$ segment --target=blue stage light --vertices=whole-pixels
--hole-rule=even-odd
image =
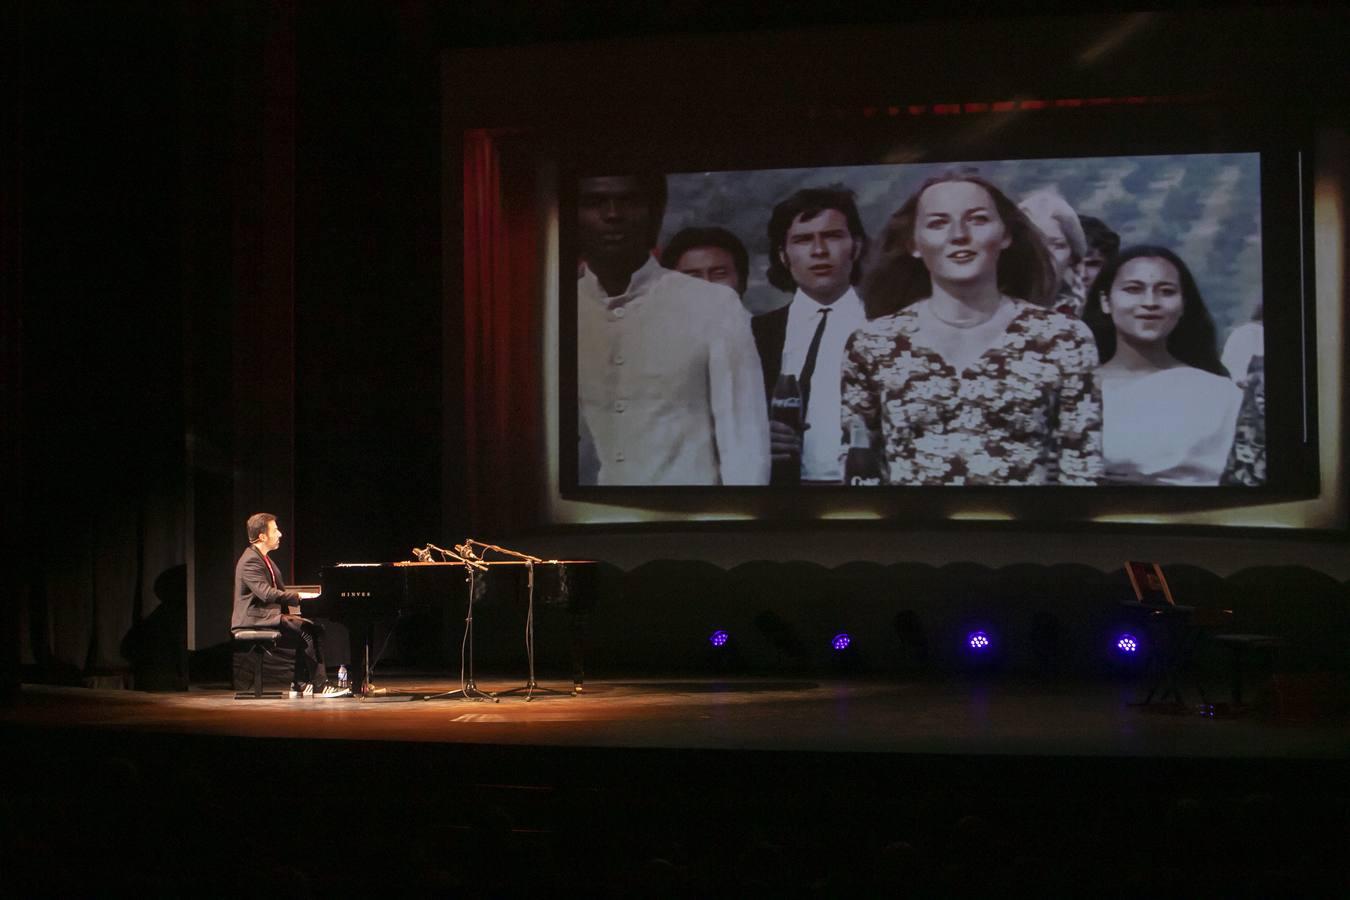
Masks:
[[[1119,636],[1116,641],[1115,646],[1118,651],[1124,654],[1130,655],[1135,654],[1138,650],[1139,644],[1137,639],[1132,634],[1124,633]]]
[[[729,640],[729,634],[724,630],[718,629],[711,633],[708,639],[710,644],[714,647],[723,647]]]
[[[988,651],[991,646],[991,641],[987,633],[981,629],[968,634],[966,640],[967,647],[973,652],[978,653],[982,653]]]
[[[847,633],[838,633],[832,638],[831,643],[833,650],[838,651],[844,651],[851,645],[851,636]]]

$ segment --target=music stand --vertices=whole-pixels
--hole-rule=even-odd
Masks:
[[[478,689],[474,679],[474,658],[473,611],[477,584],[475,578],[475,572],[481,569],[486,572],[486,565],[480,561],[465,558],[456,553],[428,544],[428,548],[438,550],[446,560],[462,563],[468,572],[468,597],[466,607],[465,629],[461,645],[461,688],[422,697],[426,700],[457,699],[476,701],[487,700],[499,702],[495,694]]]
[[[512,696],[524,692],[526,702],[530,702],[536,694],[559,696],[576,696],[576,691],[567,691],[539,686],[535,675],[534,623],[534,567],[536,562],[544,562],[529,557],[525,562],[527,573],[527,596],[526,635],[525,639],[528,663],[528,679],[525,685],[498,692],[498,696]],[[553,564],[560,564],[553,560]]]
[[[1150,607],[1174,606],[1176,605],[1165,577],[1159,564],[1139,561],[1126,561],[1125,568],[1138,602]]]

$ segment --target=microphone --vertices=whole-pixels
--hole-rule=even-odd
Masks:
[[[466,544],[454,546],[454,554],[465,564],[481,571],[486,571],[488,568],[487,564],[477,558],[473,555],[471,547]],[[450,552],[438,547],[433,544],[428,544],[428,548],[433,548],[445,555],[451,555]]]

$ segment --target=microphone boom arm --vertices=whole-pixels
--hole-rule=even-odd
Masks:
[[[543,559],[517,551],[511,550],[492,544],[487,543],[466,537],[462,546],[469,548],[471,550],[473,545],[514,557],[532,563],[544,563]]]

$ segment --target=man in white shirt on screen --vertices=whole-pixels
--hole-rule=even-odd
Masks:
[[[845,346],[852,332],[867,322],[864,307],[853,287],[861,278],[861,263],[867,241],[852,191],[840,185],[801,189],[775,206],[769,222],[770,264],[767,278],[777,288],[795,293],[787,306],[754,318],[752,325],[761,362],[764,390],[770,396],[780,373],[797,376],[802,397],[805,429],[799,432],[781,422],[771,422],[771,446],[776,484],[784,467],[798,459],[802,483],[841,483],[841,370]]]
[[[580,455],[585,459],[592,449],[599,466],[594,482],[603,485],[751,485],[768,483],[768,432],[759,364],[747,314],[732,289],[662,268],[651,253],[664,211],[666,192],[664,175],[587,177],[580,180],[578,195],[578,246],[582,258],[577,291],[577,359],[579,431],[592,442]]]

